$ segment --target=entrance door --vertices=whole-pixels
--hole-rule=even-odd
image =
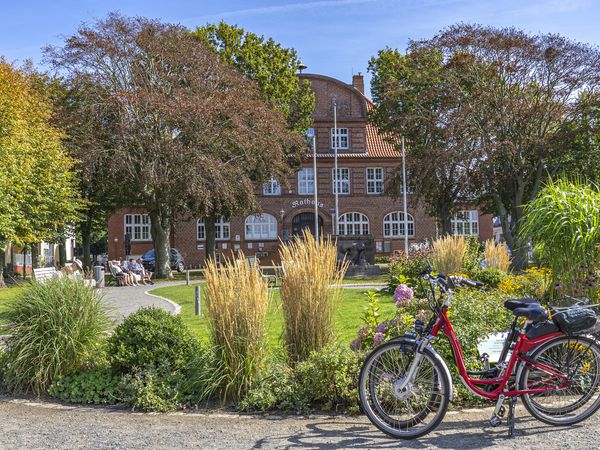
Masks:
[[[292,234],[297,235],[301,234],[303,229],[308,228],[314,237],[315,233],[315,214],[312,212],[305,212],[297,215],[292,219]],[[322,236],[323,224],[323,220],[319,215],[318,220],[319,232]]]

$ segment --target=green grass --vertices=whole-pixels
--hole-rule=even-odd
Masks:
[[[341,342],[348,343],[356,337],[356,332],[361,325],[364,308],[367,304],[367,298],[363,289],[343,289],[340,304],[336,307],[335,320],[335,333]],[[191,286],[174,286],[159,288],[151,291],[151,293],[167,298],[181,305],[181,316],[187,325],[204,340],[208,339],[209,333],[205,316],[195,316],[194,295],[195,286]],[[270,346],[276,347],[280,345],[280,339],[283,329],[283,317],[278,289],[273,289],[271,303],[268,314],[268,330]],[[381,293],[380,301],[382,318],[392,317],[395,307],[391,294]],[[204,302],[202,297],[202,308]]]
[[[3,288],[0,289],[0,324],[5,324],[6,322],[5,316],[10,302],[15,299],[18,294],[22,291],[23,287],[14,286]]]

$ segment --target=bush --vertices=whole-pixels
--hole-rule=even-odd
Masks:
[[[427,246],[419,249],[413,249],[407,257],[403,252],[392,258],[389,267],[389,276],[388,287],[391,293],[400,284],[407,284],[412,287],[418,286],[417,276],[421,273],[428,267],[431,251]]]
[[[432,262],[433,269],[438,272],[448,275],[459,273],[462,271],[464,258],[467,252],[467,242],[463,236],[444,236],[434,241],[432,245],[433,249]]]
[[[122,399],[119,386],[120,382],[120,378],[113,375],[109,368],[85,371],[65,376],[58,377],[52,384],[49,389],[49,395],[65,402],[91,404],[112,404],[120,402]]]
[[[475,268],[469,272],[469,277],[474,280],[479,281],[484,283],[486,289],[493,289],[498,287],[499,283],[506,279],[507,275],[504,271],[496,268]]]
[[[304,231],[302,236],[296,236],[292,241],[281,247],[280,254],[282,262],[285,266],[286,272],[280,291],[284,320],[284,343],[290,359],[292,363],[306,359],[311,352],[319,350],[332,343],[334,326],[334,307],[341,294],[340,284],[347,268],[347,263],[339,264],[337,258],[337,247],[329,240],[324,240],[322,236],[318,243],[308,231]]]
[[[101,353],[102,339],[105,331],[110,325],[110,321],[102,304],[94,289],[76,280],[62,278],[49,280],[43,284],[33,282],[20,293],[16,301],[10,304],[5,316],[8,323],[12,324],[8,341],[8,351],[6,359],[5,383],[11,392],[32,392],[38,395],[47,391],[53,380],[86,367],[95,354]]]
[[[375,256],[374,259],[375,263],[378,264],[386,264],[390,262],[390,258],[389,256],[385,256],[381,255],[379,256]]]
[[[219,268],[214,261],[209,261],[205,269],[206,285],[206,313],[209,323],[211,342],[222,364],[223,374],[219,377],[222,381],[221,392],[224,399],[240,399],[261,376],[265,363],[267,339],[266,328],[266,318],[269,302],[269,296],[267,282],[260,274],[257,267],[250,267],[248,260],[242,256],[239,260],[228,259]]]
[[[127,374],[122,377],[119,386],[123,401],[135,410],[162,412],[166,412],[174,410],[181,406],[180,399],[179,387],[182,380],[180,376],[173,374],[166,374],[153,368],[148,368]]]
[[[132,373],[146,368],[159,369],[167,373],[180,371],[199,349],[199,344],[196,338],[185,324],[180,316],[175,316],[159,308],[142,308],[129,316],[118,326],[108,341],[108,356],[112,369],[123,374]]]
[[[261,412],[275,409],[284,411],[307,412],[313,409],[332,409],[337,411],[358,412],[358,395],[357,390],[358,376],[362,362],[362,354],[353,352],[346,347],[334,344],[325,348],[319,352],[312,352],[305,361],[298,363],[294,369],[280,362],[274,363],[269,371],[270,375],[266,378],[247,394],[237,406],[241,411],[250,411]]]
[[[502,293],[514,296],[527,297],[534,297],[541,301],[550,299],[551,293],[552,279],[551,270],[544,268],[531,267],[525,270],[522,274],[516,275],[508,275],[498,284],[498,288]]]

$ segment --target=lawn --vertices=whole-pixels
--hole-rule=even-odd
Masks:
[[[16,296],[23,288],[19,287],[7,287],[0,289],[0,324],[4,324],[6,322],[4,316],[8,305],[10,301],[14,299]]]
[[[340,341],[349,343],[356,335],[357,330],[362,324],[362,319],[364,308],[367,304],[367,297],[363,289],[343,289],[341,300],[336,309],[335,318],[335,331]],[[203,339],[208,339],[207,319],[203,316],[195,316],[194,297],[195,286],[175,286],[159,288],[151,291],[151,293],[167,298],[181,305],[181,315],[185,322]],[[278,289],[273,289],[271,303],[268,314],[268,329],[270,344],[274,347],[278,346],[283,328],[283,317]],[[381,293],[381,313],[384,318],[392,316],[395,307],[391,294]],[[201,306],[204,307],[204,296],[202,296]]]

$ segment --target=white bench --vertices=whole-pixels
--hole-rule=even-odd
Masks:
[[[53,267],[47,267],[43,268],[33,268],[33,277],[38,283],[43,283],[50,279],[55,278],[60,278],[62,275],[62,273],[58,271]]]

